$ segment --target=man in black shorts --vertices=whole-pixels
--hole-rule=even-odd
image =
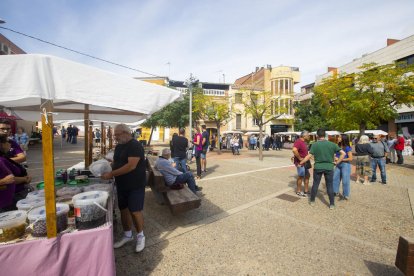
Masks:
[[[145,246],[145,237],[143,231],[144,222],[143,215],[143,211],[145,192],[146,179],[145,166],[145,159],[144,150],[141,144],[137,140],[133,139],[128,126],[124,124],[115,125],[114,133],[115,139],[118,143],[115,148],[114,159],[112,165],[113,171],[102,175],[102,179],[110,179],[115,176],[118,200],[118,204],[121,214],[121,219],[124,235],[121,240],[114,244],[114,248],[118,248],[129,242],[134,240],[132,233],[132,221],[135,226],[137,233],[137,242],[135,252],[141,252]]]

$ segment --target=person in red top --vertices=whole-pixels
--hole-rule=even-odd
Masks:
[[[308,145],[304,142],[309,140],[309,131],[301,131],[300,138],[295,141],[292,151],[294,155],[294,163],[297,168],[298,177],[297,180],[297,185],[296,194],[301,197],[306,197],[309,192],[308,188],[310,175],[309,170],[303,165],[299,164],[301,160],[305,158],[308,154]],[[302,192],[302,180],[304,183],[304,192]]]
[[[401,133],[398,137],[395,145],[394,148],[396,150],[398,161],[397,159],[397,164],[403,164],[404,160],[403,157],[402,152],[404,149],[405,142],[404,138],[402,134]]]

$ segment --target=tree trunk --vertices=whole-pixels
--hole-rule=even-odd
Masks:
[[[154,129],[154,127],[151,127],[151,130],[149,138],[147,145],[148,146],[150,146],[151,142]]]
[[[262,129],[262,125],[259,125],[259,160],[262,161],[263,161],[263,151],[262,144],[263,136]]]
[[[360,136],[365,135],[366,125],[366,124],[367,123],[363,122],[359,124],[361,125],[358,127],[360,127],[359,131],[360,129],[360,134],[359,134]]]

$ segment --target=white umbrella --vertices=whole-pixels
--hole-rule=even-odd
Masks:
[[[243,132],[239,131],[224,131],[220,133],[224,135],[229,134],[243,134]]]

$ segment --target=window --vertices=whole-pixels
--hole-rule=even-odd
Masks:
[[[242,94],[240,93],[236,93],[235,96],[235,103],[237,104],[241,104],[242,102]]]
[[[254,126],[258,126],[259,124],[259,120],[257,119],[252,119],[252,125]]]
[[[236,129],[241,129],[241,114],[236,114]]]

